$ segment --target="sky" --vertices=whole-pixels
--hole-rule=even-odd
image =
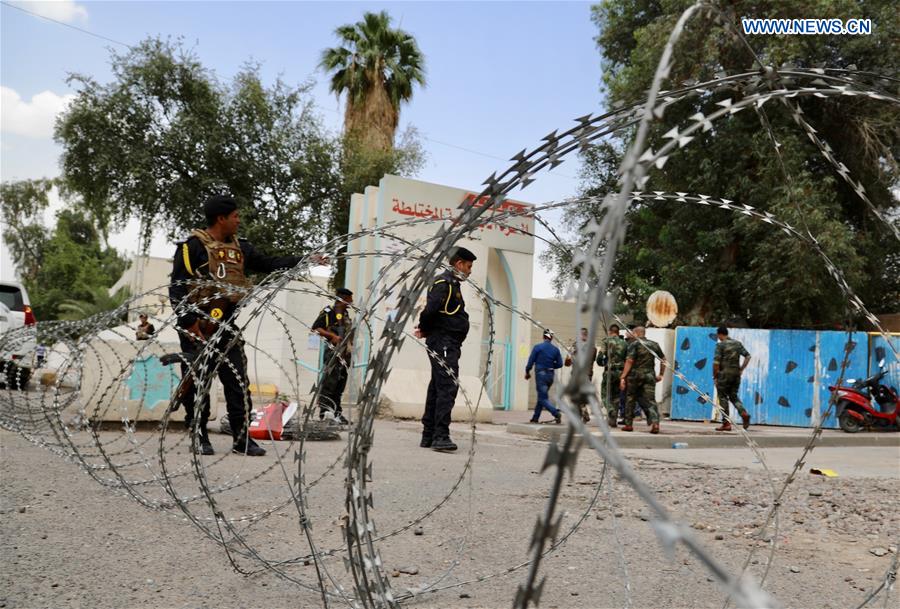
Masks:
[[[87,74],[100,82],[110,81],[110,49],[120,52],[150,36],[181,38],[220,79],[228,80],[248,61],[260,62],[266,84],[280,77],[290,85],[313,81],[312,95],[324,124],[335,132],[341,129],[342,103],[327,89],[327,76],[316,68],[322,49],[336,45],[335,27],[359,20],[365,11],[387,10],[396,24],[414,35],[426,59],[427,87],[415,91],[411,103],[401,108],[400,131],[410,124],[418,129],[428,156],[426,165],[414,178],[474,190],[494,171],[506,167],[509,158],[523,148],[534,148],[549,131],[571,127],[573,118],[601,110],[603,99],[600,89],[600,54],[593,39],[597,32],[587,2],[123,2],[18,2],[3,0],[0,6],[0,177],[3,181],[58,176],[60,148],[52,139],[53,120],[77,92],[65,82],[69,73]],[[539,205],[578,193],[578,159],[572,158],[550,173],[544,173],[516,198]],[[114,235],[110,243],[120,251],[135,253],[138,227],[133,223]],[[538,264],[536,254],[534,296],[551,297],[550,274]],[[151,244],[150,255],[170,257],[173,245],[160,235]],[[5,247],[0,250],[0,277],[10,278],[14,272]],[[45,16],[54,22],[18,9]]]

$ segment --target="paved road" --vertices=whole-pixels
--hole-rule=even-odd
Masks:
[[[824,447],[813,449],[800,472],[808,473],[811,468],[835,470],[841,478],[885,478],[900,481],[900,447]],[[627,449],[623,451],[630,459],[640,458],[665,462],[757,470],[763,471],[762,463],[747,449],[724,448],[692,449],[671,450],[647,449]],[[767,466],[773,471],[786,472],[792,470],[800,453],[797,448],[761,448]]]
[[[264,570],[248,578],[234,572],[223,547],[185,520],[182,511],[146,509],[116,488],[105,488],[70,462],[5,430],[0,435],[0,607],[90,607],[97,609],[144,607],[322,607],[320,595]],[[553,472],[541,472],[548,444],[506,433],[504,426],[479,425],[472,475],[442,504],[461,472],[472,440],[463,426],[454,424],[454,436],[463,450],[450,456],[418,448],[418,425],[378,420],[372,449],[374,517],[379,536],[398,531],[377,543],[395,593],[434,584],[440,591],[419,596],[404,605],[424,609],[509,607],[526,570],[517,567],[526,561],[536,518],[545,510]],[[540,573],[547,578],[540,607],[597,609],[604,607],[720,609],[725,597],[704,566],[681,546],[667,559],[652,528],[653,515],[618,476],[604,478],[602,461],[588,450],[581,451],[573,476],[566,476],[557,507],[561,537],[578,526],[566,543],[547,556]],[[842,609],[856,605],[880,581],[893,555],[873,555],[871,549],[895,546],[899,521],[897,483],[883,478],[829,479],[803,474],[784,497],[776,558],[765,587],[786,606]],[[750,572],[761,577],[770,546],[755,535],[773,505],[769,481],[759,470],[662,463],[658,459],[714,452],[690,450],[651,450],[648,459],[634,454],[633,467],[657,497],[729,571],[737,572],[751,550],[757,550]],[[254,460],[227,454],[230,439],[214,433],[217,456],[201,460],[210,485],[232,485],[215,496],[217,511],[228,517],[248,545],[271,560],[287,561],[310,551],[289,492],[297,466],[290,444],[265,442],[269,455]],[[341,529],[347,496],[342,467],[329,472],[330,463],[341,463],[342,441],[309,444],[304,469],[309,487],[305,504],[318,548],[339,550],[321,560],[331,578],[352,590],[342,559],[346,540]],[[145,480],[158,473],[158,438],[152,430],[140,430],[130,441],[112,429],[98,434],[128,480]],[[181,433],[165,438],[168,472],[182,472],[173,482],[177,494],[187,500],[199,493]],[[301,561],[283,562],[282,570],[301,584],[316,585],[316,568]],[[187,505],[215,537],[220,532],[203,496]],[[147,500],[162,501],[169,496],[157,483],[131,488]],[[90,434],[79,432],[72,437],[90,461],[99,465]],[[229,544],[239,566],[254,572],[260,563],[238,554],[243,546]],[[425,515],[420,536],[404,528]],[[254,523],[236,519],[275,507]],[[95,472],[101,480],[115,482],[103,468]],[[727,452],[750,459],[747,449]],[[599,481],[607,483],[592,505]],[[286,468],[277,466],[276,445]]]

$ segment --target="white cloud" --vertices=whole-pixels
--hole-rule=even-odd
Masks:
[[[24,101],[15,90],[7,87],[0,87],[0,131],[35,138],[48,138],[52,136],[56,116],[65,109],[75,96],[71,94],[59,96],[51,91],[44,91],[33,96],[30,101]]]
[[[47,18],[68,23],[77,21],[82,22],[86,22],[88,17],[88,12],[86,7],[71,0],[44,0],[40,1],[14,1],[9,3],[18,6],[28,11]]]

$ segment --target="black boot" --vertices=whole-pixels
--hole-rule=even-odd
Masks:
[[[195,454],[205,455],[209,456],[215,454],[213,447],[209,439],[208,433],[204,430],[198,439],[197,443],[194,447]]]
[[[248,456],[264,456],[267,452],[252,439],[239,438],[233,443],[232,452],[238,454],[242,454]]]
[[[431,448],[433,443],[433,439],[431,435],[427,435],[423,433],[420,442],[420,447],[427,448]]]
[[[440,437],[433,440],[431,444],[431,448],[436,451],[443,452],[451,452],[457,450],[457,445],[448,437]]]

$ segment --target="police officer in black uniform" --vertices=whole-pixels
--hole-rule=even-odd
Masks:
[[[188,239],[178,244],[175,254],[169,296],[173,310],[179,311],[178,328],[182,352],[190,354],[202,351],[207,341],[223,323],[226,329],[215,346],[209,365],[214,367],[216,359],[221,359],[217,372],[224,389],[225,400],[233,437],[233,452],[253,456],[263,456],[266,451],[255,443],[247,432],[248,417],[252,408],[243,342],[231,321],[238,303],[252,285],[244,272],[249,271],[266,273],[295,266],[301,259],[296,256],[271,257],[261,254],[247,241],[236,237],[240,221],[235,199],[227,195],[215,195],[203,204],[208,228],[194,230]],[[189,429],[199,407],[199,437],[194,450],[205,455],[215,454],[206,430],[210,409],[209,394],[204,395],[203,405],[196,404],[196,389],[193,383],[183,383],[179,401],[186,407],[185,421]],[[191,280],[214,280],[226,286],[200,283],[190,285]],[[181,306],[186,300],[201,310],[203,314]],[[181,363],[183,380],[189,375],[189,365]]]
[[[425,337],[431,368],[431,380],[428,387],[424,415],[422,419],[423,431],[420,446],[438,451],[455,451],[457,446],[449,437],[451,414],[458,390],[459,362],[462,344],[469,330],[469,322],[460,287],[460,281],[469,278],[476,256],[469,250],[459,246],[451,251],[449,262],[452,269],[446,271],[436,278],[429,290],[425,307],[421,313],[415,335],[419,338]]]
[[[337,298],[333,305],[327,306],[322,310],[312,326],[312,330],[328,341],[329,350],[325,354],[324,366],[320,380],[319,405],[319,420],[324,419],[326,411],[331,411],[340,424],[347,424],[348,420],[342,415],[341,399],[347,382],[352,352],[352,324],[347,306],[353,303],[353,292],[346,288],[340,288],[336,290]]]

